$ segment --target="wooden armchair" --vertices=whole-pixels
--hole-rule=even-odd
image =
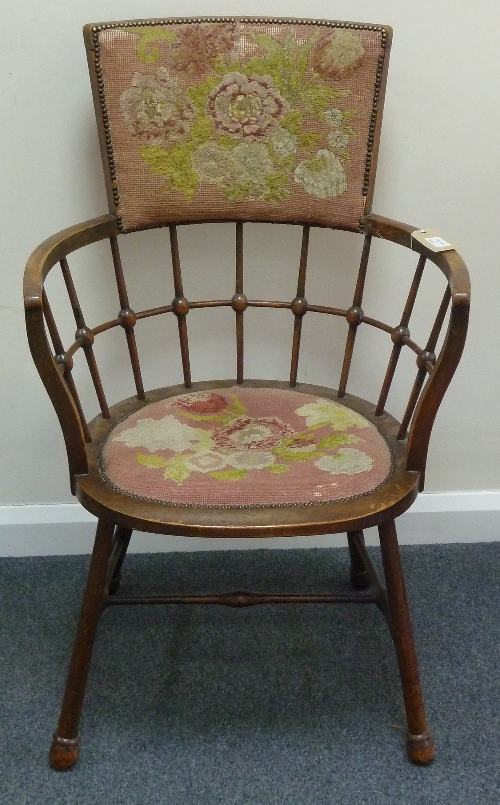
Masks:
[[[67,449],[72,491],[99,522],[59,723],[49,755],[54,769],[69,769],[78,757],[78,727],[97,622],[104,606],[131,603],[212,603],[238,607],[262,603],[373,602],[382,610],[394,640],[408,722],[407,749],[411,760],[422,765],[431,761],[435,749],[426,722],[394,520],[411,506],[423,484],[429,439],[438,408],[460,358],[465,341],[469,303],[468,271],[456,251],[413,227],[372,214],[371,209],[391,31],[385,26],[306,20],[216,18],[118,22],[84,27],[108,195],[110,213],[55,234],[34,250],[26,269],[24,287],[28,339],[36,365],[59,418]],[[118,595],[123,564],[133,529],[160,534],[216,538],[283,537],[346,533],[350,553],[352,593],[321,594],[241,592],[132,598]],[[244,222],[261,222],[303,227],[295,298],[282,300],[246,297],[244,275]],[[181,225],[224,221],[235,223],[235,282],[225,299],[186,299],[177,234]],[[130,232],[168,225],[173,273],[173,300],[158,298],[158,307],[136,311],[129,297],[118,244]],[[360,263],[349,306],[335,307],[335,299],[306,299],[306,273],[311,228],[343,229],[360,238]],[[235,378],[198,382],[191,378],[188,320],[190,311],[223,307],[234,310],[236,335]],[[382,238],[418,253],[404,308],[386,323],[365,312],[364,293],[372,241]],[[244,361],[244,321],[255,308],[290,311],[291,359],[287,381],[247,380]],[[67,259],[72,252],[99,241],[109,240],[120,311],[99,325],[84,317]],[[345,348],[339,366],[338,390],[298,382],[301,333],[316,314],[346,321]],[[177,321],[184,383],[150,391],[144,389],[136,333],[145,318],[174,316]],[[387,336],[387,367],[374,403],[346,392],[358,329]],[[94,352],[94,339],[115,328],[123,330],[130,358],[129,372],[135,395],[112,405],[108,402]],[[422,277],[435,267],[443,274],[444,292],[432,306],[435,316],[428,335],[420,345],[410,335],[409,325]],[[59,263],[77,325],[74,342],[64,346],[44,285],[47,275]],[[384,409],[401,353],[415,354],[417,367],[400,423]],[[72,370],[77,353],[86,359],[101,413],[87,420]],[[383,584],[364,545],[363,528],[378,526],[385,577]],[[274,226],[278,247],[288,228]],[[325,254],[325,271],[331,270],[332,256]]]

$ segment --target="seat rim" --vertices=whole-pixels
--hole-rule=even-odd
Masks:
[[[411,506],[418,493],[419,473],[406,470],[406,440],[397,440],[399,422],[387,412],[375,417],[375,404],[347,393],[339,399],[336,389],[303,383],[291,387],[288,382],[269,380],[246,380],[240,385],[233,379],[195,382],[188,389],[183,385],[167,386],[147,392],[143,401],[133,396],[110,407],[110,417],[105,419],[100,414],[88,424],[93,442],[87,445],[88,474],[75,477],[76,495],[81,504],[94,515],[126,528],[167,535],[227,538],[248,537],[308,536],[357,530],[373,526],[398,516]],[[394,467],[390,477],[373,491],[353,499],[334,502],[276,504],[239,507],[179,505],[140,499],[114,489],[102,478],[98,465],[98,455],[104,439],[119,420],[152,403],[171,397],[195,392],[228,388],[237,385],[244,388],[275,388],[329,398],[357,412],[375,425],[392,451]]]

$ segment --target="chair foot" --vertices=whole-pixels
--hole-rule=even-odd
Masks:
[[[369,575],[366,571],[358,571],[351,568],[350,575],[350,582],[353,587],[358,590],[362,591],[367,589],[370,587],[371,583]]]
[[[108,567],[111,553],[114,528],[113,524],[101,518],[98,522],[92,556],[71,658],[59,720],[49,755],[50,764],[55,770],[65,771],[74,765],[78,757],[79,742],[77,736],[94,640],[98,622],[102,611]]]
[[[49,762],[51,767],[57,771],[66,771],[72,768],[76,762],[78,758],[80,741],[79,737],[72,739],[66,739],[54,734],[53,739],[49,753]]]
[[[417,765],[427,765],[433,760],[435,753],[435,748],[431,732],[428,731],[420,735],[407,734],[407,753],[411,761]]]

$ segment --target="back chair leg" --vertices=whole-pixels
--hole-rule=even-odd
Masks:
[[[108,576],[109,580],[108,587],[108,592],[111,596],[118,591],[121,580],[121,571],[129,545],[132,533],[132,529],[126,529],[117,525],[115,530],[112,553],[109,565],[109,571]]]
[[[416,764],[425,765],[433,759],[435,750],[431,732],[427,726],[418,668],[417,658],[413,639],[403,571],[394,521],[392,520],[379,526],[380,543],[390,609],[393,626],[393,635],[398,661],[408,725],[407,750],[409,758]]]
[[[364,543],[363,531],[358,532],[348,532],[347,535],[350,558],[350,579],[352,586],[359,590],[364,590],[370,587],[370,578],[364,562],[353,539],[354,535],[360,535]]]
[[[113,542],[114,525],[106,520],[99,519],[86,587],[82,602],[80,614],[57,731],[54,735],[49,755],[50,764],[54,769],[63,771],[72,767],[78,758],[79,744],[78,729],[96,630],[103,604],[108,568]]]

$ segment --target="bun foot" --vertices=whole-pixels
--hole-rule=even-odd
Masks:
[[[432,761],[435,753],[435,749],[431,732],[428,731],[420,735],[413,735],[408,732],[407,739],[407,752],[409,757],[412,762],[418,765],[426,765]]]
[[[78,758],[80,738],[68,739],[62,738],[54,734],[49,754],[49,762],[51,767],[58,771],[66,771],[73,767]]]

